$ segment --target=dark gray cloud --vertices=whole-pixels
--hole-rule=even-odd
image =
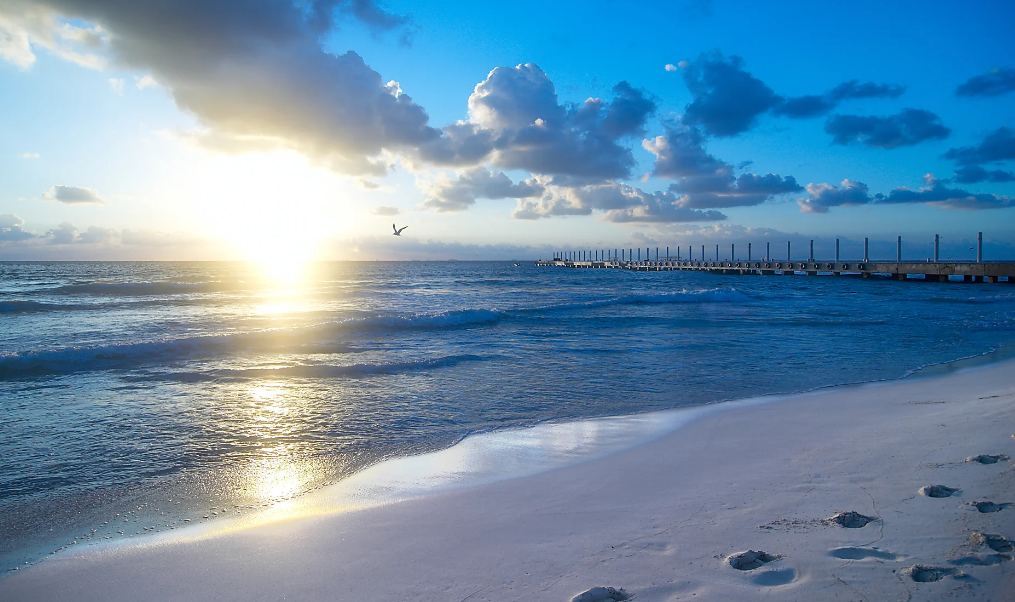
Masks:
[[[538,197],[544,193],[544,186],[533,179],[515,183],[503,172],[492,173],[484,167],[477,167],[464,172],[456,179],[441,179],[428,186],[427,197],[423,204],[424,208],[431,209],[440,212],[454,212],[467,209],[476,202],[476,198],[494,199]]]
[[[100,198],[95,190],[88,188],[69,186],[55,185],[42,194],[43,200],[56,201],[67,204],[105,204],[104,200]]]
[[[856,142],[872,147],[890,149],[902,146],[914,145],[927,140],[944,139],[950,135],[950,130],[942,124],[940,118],[932,112],[920,109],[906,108],[896,115],[883,116],[835,115],[828,119],[825,125],[825,131],[832,135],[834,143],[844,145]]]
[[[15,242],[29,239],[35,237],[35,235],[23,229],[25,221],[16,215],[11,213],[0,214],[0,242]]]
[[[1005,126],[997,129],[986,136],[979,145],[967,147],[952,148],[943,155],[946,159],[952,160],[960,165],[969,166],[1015,159],[1015,136],[1010,128]]]
[[[836,87],[827,93],[827,96],[837,101],[842,101],[848,99],[883,98],[895,98],[900,96],[906,92],[906,86],[895,84],[878,84],[871,82],[860,83],[858,80],[851,80]]]
[[[546,217],[573,215],[590,215],[594,211],[605,212],[605,220],[611,222],[646,222],[665,223],[715,221],[727,219],[725,215],[717,211],[705,211],[685,206],[683,198],[670,192],[647,192],[624,183],[610,182],[594,185],[567,187],[549,187],[538,200],[519,200],[517,208],[513,215],[516,219],[536,219]]]
[[[323,27],[327,25],[326,15],[329,7],[333,5],[333,9],[336,13],[349,15],[376,31],[388,31],[402,27],[410,23],[410,18],[405,15],[399,15],[387,12],[372,0],[349,0],[336,2],[332,0],[320,0],[314,3],[316,13],[321,17],[320,23]]]
[[[794,118],[808,118],[820,116],[828,113],[843,101],[850,99],[879,98],[895,98],[902,95],[906,91],[906,86],[891,84],[861,83],[857,80],[852,80],[839,85],[822,95],[809,95],[787,98],[772,109],[772,114]]]
[[[704,149],[705,138],[701,131],[683,124],[674,124],[667,128],[666,134],[643,142],[644,148],[657,156],[653,172],[658,177],[678,180],[669,186],[670,191],[682,197],[682,206],[690,208],[715,208],[758,205],[778,195],[804,190],[791,175],[784,177],[774,174],[760,175],[745,173],[737,177],[733,166],[716,158]]]
[[[886,195],[880,193],[871,195],[865,183],[845,180],[838,186],[827,184],[810,184],[806,187],[810,197],[797,200],[803,213],[826,213],[831,207],[852,205],[925,203],[943,209],[966,210],[979,210],[1005,208],[1015,206],[1015,198],[987,193],[972,193],[962,189],[946,187],[946,183],[930,174],[924,175],[924,186],[915,190],[905,187],[895,188]]]
[[[733,136],[752,129],[761,115],[769,111],[775,115],[793,118],[810,118],[827,114],[844,101],[852,99],[879,98],[896,98],[905,93],[906,86],[894,84],[882,84],[852,80],[843,83],[823,94],[784,98],[743,68],[743,60],[737,56],[726,58],[718,51],[702,54],[693,62],[683,61],[678,65],[686,84],[694,99],[685,109],[684,124],[700,126],[706,134],[724,137]],[[836,121],[855,119],[895,119],[895,126],[904,125],[911,129],[917,126],[918,116],[906,113],[914,109],[908,109],[900,115],[886,118],[847,116],[835,116]]]
[[[12,0],[4,10],[8,17],[26,19],[44,9],[64,18],[98,24],[108,33],[109,54],[120,67],[148,72],[163,85],[180,108],[195,115],[208,132],[196,140],[206,140],[219,148],[291,148],[315,159],[332,169],[349,173],[384,173],[387,164],[377,159],[382,150],[415,147],[439,136],[439,131],[428,126],[428,114],[407,95],[398,93],[398,85],[389,85],[354,52],[335,55],[323,52],[318,40],[332,28],[334,11],[350,13],[375,29],[391,28],[404,21],[367,1],[294,3],[282,0],[253,0],[239,4],[231,0]]]
[[[1015,91],[1015,69],[1004,67],[995,67],[985,74],[972,77],[956,88],[956,96],[996,96]]]
[[[679,65],[682,76],[694,100],[685,107],[684,122],[690,125],[699,125],[709,134],[722,137],[734,136],[753,127],[759,115],[780,104],[783,100],[765,84],[743,68],[743,59],[734,55],[726,59],[718,50],[701,54],[694,62],[682,61]]]
[[[585,182],[629,177],[635,163],[631,149],[618,143],[623,138],[643,135],[646,118],[656,110],[655,102],[626,82],[621,82],[614,87],[612,101],[592,97],[579,105],[560,104],[553,82],[535,63],[513,67],[499,67],[490,72],[486,80],[478,84],[469,99],[470,120],[447,126],[440,137],[420,146],[416,158],[422,162],[449,167],[473,166],[489,161],[493,166],[504,169],[520,169],[536,174],[577,178]]]
[[[986,193],[973,193],[960,189],[950,188],[931,174],[927,174],[924,178],[924,186],[916,190],[903,187],[895,188],[887,195],[878,195],[877,202],[887,204],[910,203],[925,203],[942,208],[948,209],[971,210],[1004,208],[1015,206],[1015,200],[1009,197]]]
[[[983,182],[1001,183],[1015,181],[1015,174],[1009,171],[999,170],[989,170],[977,165],[961,167],[955,170],[955,175],[952,179],[954,182],[967,184]]]

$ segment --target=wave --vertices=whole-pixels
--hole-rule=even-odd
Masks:
[[[654,304],[677,303],[745,303],[754,301],[752,298],[734,289],[710,289],[706,290],[648,294],[634,294],[600,300],[593,300],[582,302],[549,305],[520,310],[521,311],[548,311],[604,307],[616,305]]]
[[[509,318],[512,314],[649,303],[739,303],[751,301],[750,297],[731,289],[715,289],[701,291],[627,295],[608,299],[501,311],[494,309],[464,309],[400,316],[370,316],[289,329],[276,329],[216,335],[206,335],[159,340],[0,354],[0,380],[6,380],[76,372],[135,369],[143,366],[217,357],[229,357],[244,352],[288,353],[301,355],[345,353],[352,351],[348,344],[334,338],[336,334],[379,329],[401,331],[435,330],[487,325]],[[329,369],[302,366],[297,369],[310,372]]]
[[[493,309],[467,309],[463,310],[449,310],[430,314],[422,313],[409,316],[381,316],[362,318],[336,324],[343,327],[362,329],[382,327],[382,328],[411,330],[418,329],[438,329],[442,328],[484,324],[498,321],[505,313]]]
[[[159,372],[128,378],[132,381],[143,380],[168,380],[189,382],[210,381],[228,379],[249,379],[286,377],[309,378],[355,378],[382,375],[391,375],[449,367],[468,362],[485,361],[484,357],[468,354],[423,359],[414,361],[374,364],[357,364],[347,365],[315,364],[266,368],[226,369],[217,369],[201,372]]]
[[[1009,294],[1000,294],[998,295],[992,295],[981,297],[943,297],[933,296],[926,300],[932,303],[984,305],[985,304],[1002,304],[1015,303],[1015,295]]]
[[[314,354],[350,353],[348,344],[330,339],[335,332],[365,330],[381,328],[401,330],[438,329],[488,323],[497,320],[502,314],[494,310],[459,310],[409,316],[383,316],[360,318],[308,327],[265,330],[231,334],[194,336],[175,339],[133,342],[85,347],[74,347],[17,353],[0,354],[0,380],[99,370],[125,370],[155,364],[234,355],[242,352],[263,351],[273,353]]]
[[[124,282],[120,283],[104,282],[92,282],[90,283],[64,285],[51,289],[47,292],[59,294],[72,294],[106,296],[163,296],[183,294],[203,293],[242,290],[242,285],[238,283],[212,282],[189,283],[183,282]]]
[[[75,305],[64,305],[22,300],[16,300],[12,301],[0,301],[0,314],[15,313],[31,313],[49,311],[56,311],[80,309],[83,306]]]

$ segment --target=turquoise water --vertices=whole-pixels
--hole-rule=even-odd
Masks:
[[[0,263],[0,569],[7,570],[78,542],[117,541],[283,502],[333,483],[382,459],[417,454],[450,446],[468,434],[553,421],[630,414],[849,383],[901,377],[923,367],[1000,350],[1014,336],[1015,288],[1008,285],[874,281],[845,278],[726,276],[687,272],[636,273],[618,270],[568,270],[495,262],[316,263],[298,280],[267,279],[255,266],[231,263]]]

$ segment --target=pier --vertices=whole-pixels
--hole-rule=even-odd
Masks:
[[[650,248],[638,249],[563,251],[554,254],[554,259],[535,261],[537,267],[558,267],[582,269],[623,269],[635,271],[698,271],[726,275],[809,275],[854,276],[864,278],[878,277],[898,280],[919,279],[930,282],[957,282],[1015,283],[1015,261],[983,261],[981,232],[977,239],[977,259],[965,261],[939,261],[939,237],[935,236],[934,257],[925,261],[902,260],[902,238],[898,237],[896,261],[872,260],[868,256],[869,240],[864,241],[864,258],[859,260],[840,260],[838,239],[835,246],[835,259],[814,259],[814,240],[810,245],[810,257],[805,260],[792,260],[791,245],[787,242],[787,255],[785,260],[771,259],[770,245],[766,245],[766,256],[762,259],[751,259],[752,246],[748,243],[748,259],[719,259],[720,247],[716,245],[715,260],[704,259],[705,247],[701,246],[700,259],[682,259],[678,250],[676,257],[671,256],[667,246],[662,257],[657,246],[653,260]],[[730,257],[736,257],[735,245],[730,245]],[[689,258],[694,251],[694,247],[689,247]]]

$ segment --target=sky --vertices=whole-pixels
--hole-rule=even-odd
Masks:
[[[562,250],[670,247],[728,255],[735,249],[803,249],[814,239],[817,257],[830,257],[839,238],[843,257],[861,257],[864,237],[870,237],[872,256],[895,257],[896,236],[903,236],[906,258],[929,258],[935,233],[940,235],[942,258],[970,259],[977,232],[982,232],[987,259],[1015,259],[1015,41],[1010,34],[1015,8],[1010,2],[750,3],[696,0],[634,3],[617,1],[476,3],[351,0],[1,0],[0,5],[0,259],[247,260],[284,263],[310,259],[534,259]],[[392,237],[392,222],[409,228]]]

